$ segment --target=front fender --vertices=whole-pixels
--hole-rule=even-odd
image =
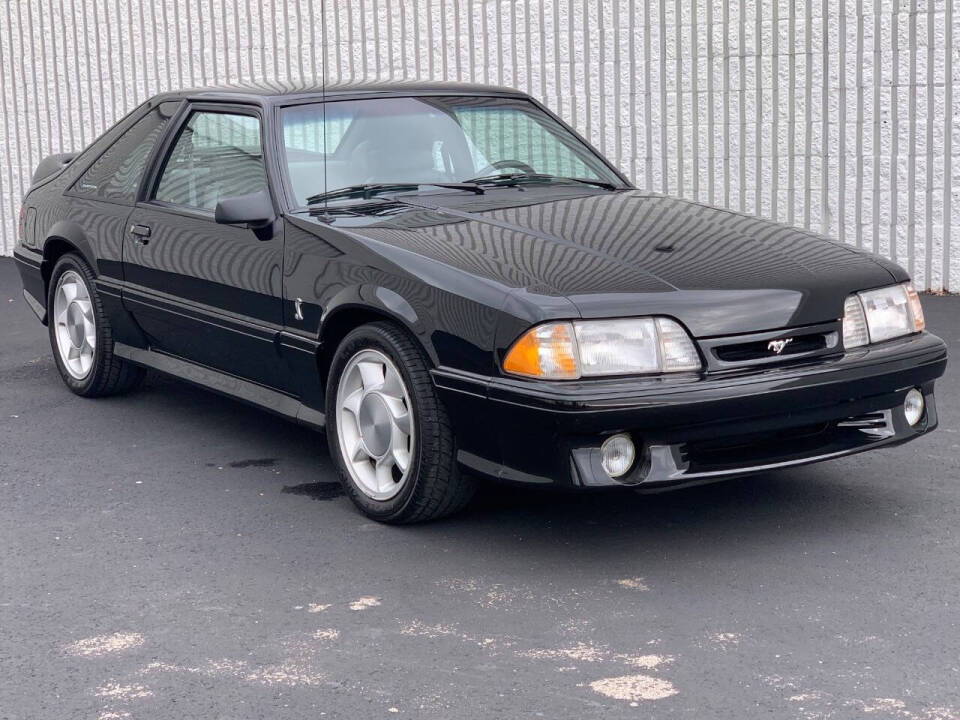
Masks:
[[[365,284],[341,288],[325,305],[320,320],[318,331],[318,338],[323,346],[330,337],[339,337],[339,330],[346,317],[367,318],[380,317],[394,322],[403,327],[418,339],[434,365],[438,362],[437,352],[430,338],[432,328],[421,319],[422,315],[415,310],[412,304],[395,290],[377,284]]]

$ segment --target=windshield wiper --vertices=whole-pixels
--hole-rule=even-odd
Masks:
[[[477,177],[461,181],[465,183],[473,183],[500,186],[514,186],[524,181],[535,182],[574,183],[590,185],[609,190],[616,190],[618,186],[606,181],[573,177],[558,176],[540,173],[529,173],[515,172]]]
[[[314,205],[321,202],[334,199],[355,198],[371,199],[374,195],[386,192],[398,192],[415,190],[423,186],[430,186],[470,191],[476,194],[484,194],[484,190],[477,183],[463,182],[404,182],[402,183],[374,183],[353,185],[310,196],[305,200],[308,205]]]

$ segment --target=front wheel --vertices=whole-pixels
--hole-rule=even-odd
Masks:
[[[364,513],[375,520],[392,523],[410,523],[435,519],[456,512],[468,502],[473,492],[473,482],[460,474],[455,457],[455,446],[451,424],[435,392],[422,351],[402,329],[384,321],[355,328],[340,344],[333,359],[327,385],[327,433],[329,446],[347,494]]]

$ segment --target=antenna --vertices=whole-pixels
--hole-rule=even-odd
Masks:
[[[328,190],[327,163],[328,158],[327,147],[326,97],[327,55],[326,5],[326,0],[320,0],[321,4],[321,43],[322,47],[321,78],[322,114],[323,137],[322,141],[323,161],[323,190],[325,194]],[[324,209],[326,215],[329,201],[327,197],[324,202]]]

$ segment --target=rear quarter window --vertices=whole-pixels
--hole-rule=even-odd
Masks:
[[[71,189],[74,194],[118,201],[134,201],[148,159],[153,148],[170,118],[179,106],[180,102],[166,102],[160,104],[136,122],[120,136],[100,156],[77,180]]]

